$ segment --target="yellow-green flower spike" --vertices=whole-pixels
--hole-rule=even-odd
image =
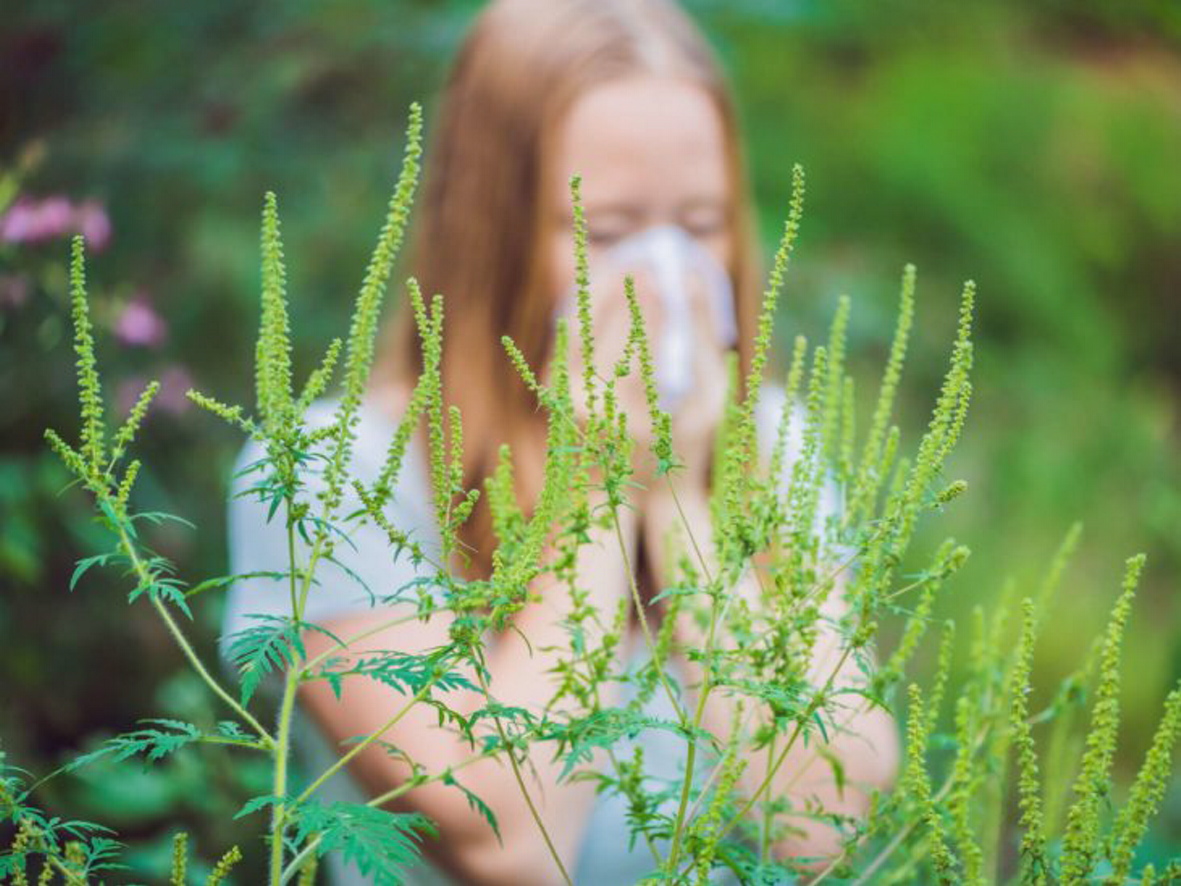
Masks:
[[[358,409],[373,359],[378,323],[388,280],[403,239],[419,174],[422,148],[422,110],[415,102],[411,106],[402,166],[397,184],[388,204],[385,222],[371,257],[356,301],[346,342],[344,389],[336,415],[338,430],[336,443],[324,472],[325,488],[322,498],[324,516],[331,517],[340,503],[344,474],[351,458]]]
[[[1048,870],[1045,829],[1037,754],[1029,721],[1028,698],[1030,692],[1034,642],[1036,634],[1036,606],[1030,598],[1026,598],[1022,605],[1023,618],[1021,635],[1009,690],[1010,705],[1009,728],[1011,745],[1016,748],[1018,764],[1018,790],[1021,827],[1023,831],[1020,850],[1023,883],[1039,886],[1046,882]]]
[[[301,393],[295,408],[298,415],[303,416],[310,404],[325,392],[332,378],[343,344],[342,340],[338,337],[332,340],[320,364],[309,376]]]
[[[588,229],[581,197],[581,175],[573,175],[570,181],[573,217],[573,229],[575,257],[577,312],[584,388],[586,399],[586,413],[594,417],[597,397],[594,364],[594,345],[588,251]]]
[[[174,835],[172,861],[170,876],[170,886],[187,886],[188,834],[183,832]]]
[[[86,290],[84,237],[77,234],[72,240],[72,250],[69,276],[74,330],[74,345],[77,356],[76,362],[82,422],[80,452],[96,477],[102,472],[104,456],[105,415]]]
[[[117,432],[113,443],[111,455],[111,462],[108,469],[113,469],[128,447],[132,444],[146,414],[148,406],[159,390],[160,386],[158,381],[153,380],[142,391],[124,423]]]
[[[256,351],[256,390],[259,412],[270,431],[275,433],[287,417],[292,401],[291,378],[291,341],[287,305],[286,280],[276,195],[268,191],[265,196],[262,222],[261,245],[262,260],[261,265],[262,294],[261,326]]]
[[[850,521],[857,521],[869,510],[885,474],[872,471],[879,460],[883,442],[892,412],[909,342],[909,336],[913,323],[916,280],[915,265],[907,264],[904,269],[900,291],[898,316],[891,348],[865,445],[850,505]]]
[[[220,886],[233,868],[242,858],[242,854],[238,846],[233,846],[221,857],[206,880],[205,886]]]
[[[1172,763],[1174,749],[1181,735],[1181,685],[1171,692],[1166,700],[1163,714],[1146,757],[1131,789],[1124,807],[1120,812],[1113,828],[1110,857],[1113,868],[1106,882],[1113,884],[1122,884],[1131,871],[1134,852],[1147,830],[1149,820],[1156,811],[1175,772]]]
[[[625,278],[625,293],[631,318],[631,329],[629,340],[633,343],[639,358],[640,372],[652,427],[652,451],[658,462],[657,474],[664,474],[671,468],[674,459],[671,437],[671,419],[668,413],[659,406],[659,396],[651,353],[642,314],[635,291],[634,281],[630,276]]]
[[[1086,746],[1074,786],[1075,801],[1068,811],[1066,829],[1062,844],[1061,882],[1065,884],[1080,883],[1090,875],[1098,858],[1100,839],[1100,815],[1114,755],[1119,723],[1120,649],[1133,598],[1145,560],[1144,555],[1137,555],[1127,561],[1121,594],[1112,612],[1104,638],[1099,660],[1098,682]]]

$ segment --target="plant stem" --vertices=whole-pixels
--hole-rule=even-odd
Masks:
[[[639,591],[622,532],[616,509],[612,507],[612,520],[626,571],[633,600],[649,654],[655,659],[655,643]],[[683,726],[688,726],[687,716],[680,704],[662,668],[657,670],[660,682],[678,718]]]
[[[472,756],[450,767],[444,772],[418,780],[409,779],[401,785],[366,801],[363,805],[371,807],[379,807],[414,788],[441,780],[445,775],[459,771],[475,763],[490,757],[489,753],[480,753]],[[287,864],[280,879],[280,886],[284,886],[299,873],[303,865],[311,854],[316,851],[323,838],[318,835],[306,843],[302,849]]]
[[[765,862],[769,847],[771,826],[773,816],[770,804],[763,810],[759,847],[759,853],[760,863]],[[767,775],[769,775],[771,763],[775,756],[775,750],[777,735],[772,735],[768,746],[767,759]]]
[[[425,697],[442,674],[442,669],[436,671],[404,706],[380,727],[372,732],[338,759],[316,778],[297,798],[297,803],[305,800],[326,781],[340,770],[367,747],[377,740],[386,732],[393,727],[419,702]]]
[[[690,807],[687,813],[687,817],[692,820],[704,798],[721,772],[724,764],[724,758],[721,758],[711,771],[699,791],[698,796]],[[744,720],[740,731],[744,731],[754,713],[753,705],[752,708],[746,712]]]
[[[676,869],[685,822],[685,815],[691,790],[697,747],[695,735],[689,735],[684,776],[672,838],[671,848],[666,864],[669,871]],[[694,731],[698,728],[704,709],[710,685],[708,676],[705,677],[694,715]]]
[[[283,863],[283,834],[286,824],[287,767],[289,754],[290,730],[295,696],[300,670],[292,667],[286,674],[278,721],[278,736],[274,754],[274,772],[272,794],[275,800],[272,810],[271,830],[270,877],[271,886],[279,886]],[[301,798],[291,805],[297,806]]]
[[[691,525],[684,512],[680,499],[672,482],[671,476],[666,474],[666,483],[679,516],[685,528],[708,584],[712,585],[713,580],[709,566],[697,541]]]
[[[305,672],[310,671],[336,652],[350,648],[356,643],[389,629],[421,618],[420,613],[416,612],[411,614],[392,618],[351,636],[341,642],[337,641],[326,650],[308,660],[302,667]],[[439,606],[432,610],[432,614],[443,611],[447,611],[450,607]]]
[[[499,715],[493,714],[493,720],[499,737],[507,752],[516,783],[534,821],[538,827],[549,851],[558,868],[564,882],[569,886],[573,886],[573,882],[566,868],[530,795],[522,775],[512,747],[509,742]],[[476,670],[485,697],[490,698],[489,689],[481,669]]]
[[[274,741],[266,729],[216,681],[206,668],[163,603],[149,592],[149,598],[188,661],[201,678],[234,712],[248,723],[259,735],[268,747],[273,747]],[[133,569],[142,584],[148,585],[152,584],[152,577],[140,558],[123,524],[119,522],[118,529],[121,545],[131,561]]]
[[[696,733],[703,719],[708,697],[713,687],[710,669],[720,606],[719,596],[715,594],[712,601],[705,651],[703,676],[692,725],[693,729],[688,739],[685,772],[668,861],[668,871],[675,871],[686,819],[686,811],[691,790],[696,757]]]
[[[292,616],[297,622],[302,621],[302,612],[300,608],[297,593],[295,562],[294,527],[290,520],[291,500],[286,501],[288,516],[286,531],[289,563],[289,585]]]
[[[293,661],[285,676],[283,694],[278,717],[278,737],[275,749],[272,795],[275,799],[271,821],[270,886],[280,886],[283,872],[283,833],[286,827],[288,810],[286,805],[288,759],[290,755],[290,732],[296,694],[305,665]],[[301,621],[322,535],[318,535],[308,572],[304,577],[302,592],[297,590],[295,542],[295,531],[291,516],[293,501],[290,496],[286,500],[287,525],[286,530],[289,567],[289,587],[292,617],[297,624]],[[307,794],[300,796],[291,806],[297,807]],[[293,658],[299,653],[292,649]]]
[[[809,720],[821,704],[831,688],[838,674],[851,653],[853,646],[846,646],[822,689],[814,695],[803,716],[799,718],[787,744],[783,749],[754,793],[743,805],[719,832],[718,839],[720,840],[741,820],[764,793],[769,789],[774,776],[781,767],[802,731],[805,723]]]

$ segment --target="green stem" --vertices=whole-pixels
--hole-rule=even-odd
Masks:
[[[217,696],[221,699],[258,734],[267,748],[274,748],[275,741],[264,727],[215,680],[202,663],[178,625],[163,603],[155,597],[151,597],[152,604],[162,619],[192,667]]]
[[[272,809],[271,832],[270,875],[271,886],[279,886],[283,864],[283,831],[286,825],[287,811],[286,797],[287,789],[287,772],[290,738],[290,728],[296,691],[298,685],[299,669],[293,668],[287,672],[279,715],[277,744],[275,748],[273,784],[272,793],[276,801]],[[297,806],[302,797],[291,806]]]
[[[655,643],[638,587],[624,540],[616,508],[612,506],[611,510],[613,523],[628,579],[633,602],[636,607],[638,617],[649,655],[655,660]],[[687,715],[681,706],[662,667],[658,671],[658,677],[682,726],[688,725]]]
[[[287,535],[288,554],[290,567],[289,572],[289,581],[290,599],[293,618],[298,622],[302,621],[302,612],[300,608],[297,593],[295,558],[294,527],[290,519],[291,501],[287,501],[288,518],[286,531]]]
[[[675,871],[684,829],[696,758],[696,733],[703,719],[708,697],[713,687],[710,669],[712,665],[712,654],[716,637],[716,630],[720,605],[720,596],[715,594],[712,601],[705,650],[703,677],[694,714],[691,733],[689,737],[685,768],[685,772],[668,861],[668,871]]]
[[[721,773],[725,761],[725,757],[719,759],[704,782],[696,798],[687,813],[688,820],[692,820],[712,785]],[[750,719],[753,715],[753,708],[748,710],[740,731],[744,731]]]
[[[157,597],[149,593],[150,600],[190,664],[211,690],[254,729],[268,746],[273,746],[274,741],[264,727],[216,681],[205,667],[167,608]],[[132,567],[142,585],[151,586],[152,577],[137,552],[122,522],[118,522],[118,532],[121,545],[131,561]],[[109,503],[109,496],[102,496]]]
[[[414,788],[441,780],[445,775],[459,771],[475,763],[490,757],[489,753],[481,753],[472,756],[449,768],[443,773],[417,780],[410,779],[397,787],[366,801],[364,805],[371,807],[381,806]],[[310,855],[315,851],[323,839],[318,834],[306,844],[287,864],[280,879],[280,886],[285,886],[293,877],[297,876]]]
[[[312,671],[325,660],[340,650],[346,650],[350,648],[356,643],[389,629],[409,622],[421,619],[421,615],[417,611],[411,614],[400,616],[386,620],[372,627],[367,628],[353,635],[342,641],[336,641],[324,651],[308,660],[303,667],[304,673]],[[439,605],[432,610],[431,614],[450,610],[450,607]]]
[[[285,675],[284,688],[278,719],[278,738],[275,750],[272,796],[276,798],[272,811],[271,827],[270,880],[271,886],[281,886],[283,872],[283,834],[287,823],[288,809],[286,801],[288,760],[290,755],[290,734],[296,694],[304,668],[303,663],[294,662]],[[295,528],[291,519],[292,501],[289,497],[286,502],[288,519],[286,528],[289,565],[289,588],[292,616],[297,624],[301,622],[313,573],[319,554],[322,532],[317,537],[302,588],[297,588],[297,569],[295,549]],[[292,809],[296,808],[310,792],[305,792],[291,804]]]
[[[764,809],[760,837],[760,862],[765,862],[769,848],[771,827],[773,815],[772,807],[769,803]],[[775,748],[777,735],[772,735],[768,748],[767,762],[768,772],[775,755]]]
[[[565,866],[533,801],[525,783],[513,750],[509,742],[499,715],[494,714],[493,719],[498,735],[508,754],[510,764],[519,790],[526,803],[531,815],[539,830],[553,859],[557,866],[564,882],[569,886],[573,886],[573,882]],[[481,670],[477,668],[477,673],[484,696],[490,699],[489,688]]]
[[[688,739],[684,778],[679,800],[677,816],[675,820],[670,853],[666,863],[669,871],[674,871],[679,857],[680,847],[684,829],[685,815],[691,790],[696,754],[696,738],[692,734]],[[701,718],[710,683],[707,678],[700,693],[697,707],[694,716],[694,724],[695,730]]]
[[[686,516],[670,475],[666,475],[666,481],[670,494],[682,523],[685,527],[689,538],[709,586],[714,582],[707,562],[693,532],[691,525]]]
[[[669,872],[675,871],[682,841],[696,759],[696,733],[703,719],[708,697],[714,685],[711,677],[712,655],[716,641],[716,634],[719,617],[719,594],[713,594],[705,649],[703,678],[693,719],[693,731],[688,740],[686,767],[667,866]],[[711,571],[684,511],[671,479],[666,475],[668,489],[682,523],[685,527],[709,587],[714,587]]]
[[[774,777],[785,761],[790,751],[802,732],[804,725],[820,707],[852,651],[852,646],[847,646],[821,690],[814,695],[803,715],[799,718],[787,744],[780,753],[755,792],[751,796],[722,828],[717,836],[719,841],[748,813],[751,808],[769,788]]]
[[[303,802],[327,780],[347,765],[350,761],[394,726],[417,704],[423,699],[438,680],[443,673],[439,668],[435,673],[403,707],[380,727],[354,746],[323,772],[299,795],[296,802]]]

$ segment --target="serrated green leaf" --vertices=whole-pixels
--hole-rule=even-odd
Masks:
[[[377,882],[402,882],[404,868],[417,864],[421,858],[417,843],[423,832],[434,836],[438,833],[428,819],[417,813],[395,813],[361,804],[337,802],[326,805],[305,802],[295,810],[295,841],[301,845],[314,834],[321,835],[317,851],[320,855],[340,850],[346,863],[352,863],[365,877],[371,877]]]
[[[447,772],[442,779],[443,784],[458,788],[464,795],[472,809],[480,814],[492,829],[502,847],[503,841],[495,814],[479,796],[456,780],[451,772]]]
[[[238,581],[263,577],[278,580],[290,577],[290,571],[253,571],[255,572],[228,574],[214,577],[201,582],[187,590],[185,594],[186,598],[190,598],[206,590],[224,587]]]
[[[263,623],[256,626],[243,629],[230,637],[227,655],[239,670],[241,681],[241,700],[244,705],[249,702],[264,677],[276,670],[290,665],[293,661],[292,650],[298,651],[301,656],[305,655],[299,632],[302,625],[289,617],[253,614],[246,617]]]
[[[283,802],[282,798],[272,795],[265,795],[253,798],[245,803],[233,817],[234,821],[265,808]]]
[[[141,722],[164,727],[170,731],[153,728],[141,729],[112,738],[97,749],[76,758],[65,766],[63,771],[73,771],[102,758],[109,757],[116,762],[143,754],[149,762],[154,762],[178,751],[185,746],[201,740],[203,736],[200,730],[192,724],[174,719],[148,719]]]
[[[77,563],[69,584],[69,591],[73,591],[78,580],[94,565],[106,565],[107,561],[114,557],[119,556],[119,552],[108,552],[96,555],[77,561]]]
[[[194,524],[182,517],[164,512],[141,512],[127,516],[130,522],[141,519],[145,519],[154,524],[157,525],[168,520],[179,522],[193,529],[197,528]]]

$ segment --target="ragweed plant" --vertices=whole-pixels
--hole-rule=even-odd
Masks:
[[[1092,722],[1077,761],[1066,738],[1086,692],[1063,690],[1046,712],[1028,709],[1035,638],[1078,532],[1071,532],[1043,585],[1021,603],[978,615],[970,632],[967,682],[948,686],[958,630],[943,626],[936,677],[926,692],[906,680],[907,667],[932,622],[937,593],[970,556],[967,548],[948,538],[919,572],[901,572],[919,522],[951,506],[967,488],[945,474],[970,406],[975,285],[965,284],[946,374],[924,434],[908,449],[893,415],[915,313],[916,269],[903,270],[896,329],[867,430],[858,435],[854,383],[845,365],[850,302],[843,298],[824,345],[795,341],[772,445],[762,452],[756,418],[774,322],[803,215],[804,176],[796,167],[791,205],[759,313],[752,360],[744,377],[730,360],[730,395],[717,436],[708,538],[695,535],[679,499],[681,467],[670,416],[660,408],[647,334],[631,280],[624,287],[632,324],[622,358],[604,375],[595,371],[585,224],[577,179],[572,183],[577,271],[577,330],[560,321],[551,366],[531,367],[511,339],[502,344],[548,421],[547,451],[536,505],[526,514],[515,497],[513,453],[505,446],[484,489],[464,489],[462,415],[444,402],[441,372],[446,296],[425,297],[413,279],[406,288],[422,344],[422,371],[374,481],[350,472],[361,402],[388,282],[406,227],[418,173],[422,115],[411,111],[405,159],[345,337],[334,339],[298,393],[294,385],[278,200],[268,193],[262,214],[262,290],[253,410],[192,391],[190,398],[265,446],[265,457],[246,468],[250,488],[285,532],[288,560],[267,573],[217,576],[191,585],[145,542],[143,525],[177,517],[135,511],[132,495],[140,462],[127,458],[157,386],[150,384],[115,433],[109,432],[87,303],[82,240],[73,243],[70,272],[81,413],[79,444],[47,430],[47,441],[93,498],[113,548],[79,562],[71,587],[93,566],[121,567],[131,580],[128,602],[152,607],[225,714],[212,732],[178,720],[149,720],[69,764],[72,769],[104,757],[159,759],[204,743],[264,756],[272,766],[271,790],[246,802],[239,815],[269,815],[266,847],[228,847],[207,882],[224,882],[244,851],[266,851],[269,886],[314,883],[319,858],[336,851],[377,883],[398,883],[435,829],[423,815],[388,810],[389,802],[436,782],[461,792],[493,831],[499,827],[490,805],[456,778],[465,766],[493,756],[506,762],[554,861],[553,880],[571,882],[525,776],[530,748],[539,746],[563,762],[562,779],[588,779],[626,801],[630,831],[652,854],[651,882],[702,884],[728,871],[741,882],[966,883],[1119,883],[1133,876],[1134,852],[1163,793],[1181,723],[1181,689],[1170,696],[1147,758],[1123,806],[1116,808],[1110,773],[1119,719],[1119,650],[1143,558],[1130,559],[1124,589],[1096,655],[1066,687],[1093,689]],[[345,656],[367,634],[338,638],[308,618],[308,599],[319,569],[366,522],[427,575],[385,596],[367,588],[375,605],[417,601],[412,614],[400,607],[386,625],[451,615],[448,643],[420,655],[394,650]],[[0,867],[10,883],[88,882],[111,866],[116,844],[94,825],[60,822],[36,811],[22,775],[0,772],[0,816],[16,828]],[[291,777],[293,715],[299,686],[324,681],[339,695],[344,678],[378,680],[404,697],[389,719],[298,788]],[[501,704],[485,643],[534,602],[541,577],[551,577],[571,601],[549,703],[533,711]],[[326,802],[323,785],[421,704],[471,749],[469,758],[440,772],[410,758],[406,781],[365,803]],[[649,422],[656,481],[675,502],[681,525],[670,527],[660,593],[645,600],[620,529],[620,511],[630,506],[635,422]],[[231,687],[194,650],[188,623],[207,593],[260,574],[282,582],[288,608],[226,639],[239,684]],[[894,709],[906,689],[905,761],[893,790],[852,783],[839,744],[866,712]],[[384,511],[413,435],[426,423],[429,484],[442,546],[429,551]],[[627,564],[630,598],[612,612],[596,609],[576,567],[592,527],[615,533]],[[464,578],[455,565],[464,552],[458,534],[482,494],[488,498],[496,544],[486,578]],[[833,808],[792,786],[813,765],[828,771],[838,796],[857,789],[869,797],[864,816]],[[636,735],[664,730],[685,746],[677,778],[655,778]],[[822,858],[794,858],[784,850],[802,827],[819,825],[838,835],[837,848]],[[622,671],[617,660],[631,606],[636,611],[647,651],[639,665]],[[311,427],[307,411],[331,386],[340,368],[342,396],[329,424]],[[621,406],[620,380],[639,375],[649,414],[630,414]],[[256,698],[264,682],[277,686],[278,716],[264,725]],[[878,648],[879,624],[902,616],[901,638],[891,651]],[[1051,795],[1045,772],[1076,773],[1069,797]],[[188,843],[177,837],[170,881],[186,882]],[[466,714],[449,703],[449,692],[462,686],[484,701]],[[614,681],[634,688],[629,702],[610,705],[601,689]],[[929,762],[935,739],[955,752],[946,772]],[[940,706],[956,697],[950,734],[938,733]],[[327,636],[329,649],[313,656],[304,642],[310,631]],[[1017,864],[1008,861],[1009,817],[1020,832]],[[1177,862],[1166,871],[1141,870],[1140,883],[1179,875]],[[843,506],[826,512],[821,501],[834,488]],[[1008,622],[1020,617],[1020,640],[1007,643]],[[668,716],[652,715],[648,702],[666,700]],[[681,624],[695,625],[699,642],[684,639]],[[342,513],[347,489],[362,506]],[[793,434],[801,441],[790,465],[786,453]],[[1004,785],[1015,772],[1015,806]],[[572,348],[582,369],[572,378]],[[724,721],[707,716],[720,703]]]

